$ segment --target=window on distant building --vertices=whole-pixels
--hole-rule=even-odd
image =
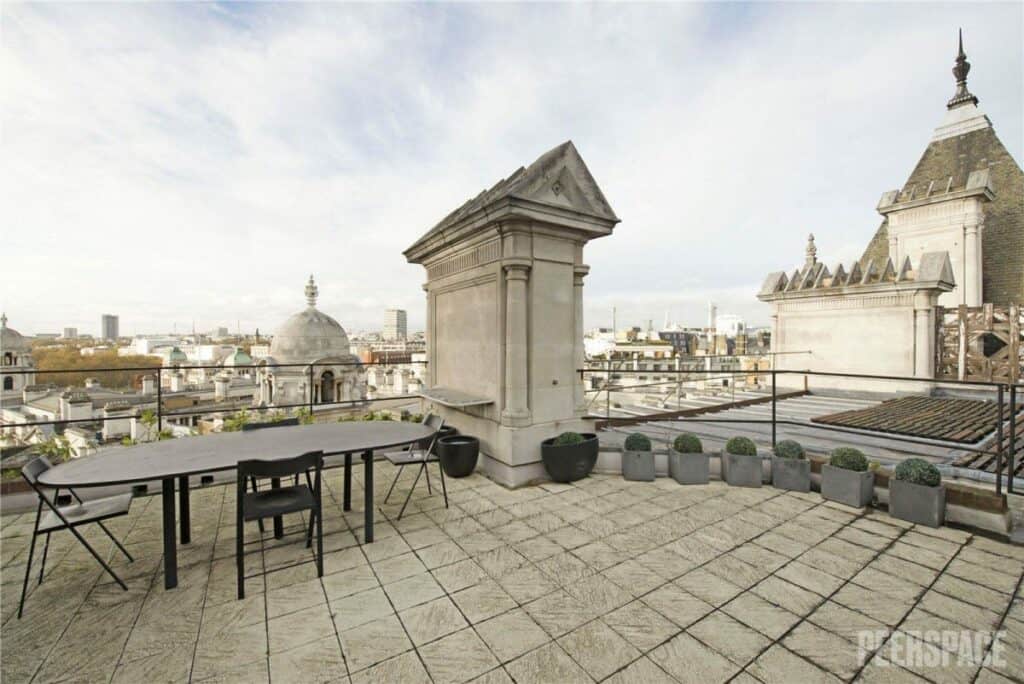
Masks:
[[[14,386],[13,377],[8,376],[3,379],[3,386],[4,390],[13,390]]]

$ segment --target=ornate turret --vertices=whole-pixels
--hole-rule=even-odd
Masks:
[[[947,109],[952,109],[965,104],[970,103],[976,105],[979,99],[967,90],[967,76],[970,70],[971,66],[967,60],[963,47],[962,28],[959,33],[959,39],[958,54],[956,58],[956,62],[952,72],[956,80],[957,89],[955,95],[947,104]]]
[[[806,257],[805,262],[805,269],[810,269],[814,267],[817,262],[816,256],[817,250],[813,233],[808,235],[808,241],[805,253]]]
[[[315,307],[318,295],[318,289],[315,283],[313,275],[311,274],[305,288],[305,293],[307,304],[311,307]]]

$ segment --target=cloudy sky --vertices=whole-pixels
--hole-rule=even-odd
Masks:
[[[808,231],[816,233],[820,257],[828,263],[857,258],[879,223],[874,207],[882,192],[903,184],[952,97],[956,28],[962,25],[972,70],[969,83],[1012,155],[1022,159],[1022,6],[1001,4],[418,4],[1,4],[0,13],[0,304],[22,333],[48,332],[70,325],[95,334],[101,312],[120,313],[122,334],[230,326],[267,331],[303,304],[302,285],[311,271],[319,282],[322,308],[353,330],[379,327],[384,307],[406,307],[413,327],[423,325],[422,267],[406,264],[400,252],[455,206],[567,138],[573,140],[622,221],[614,234],[587,247],[586,325],[608,325],[615,305],[622,323],[652,319],[700,323],[708,300],[755,323],[766,322],[768,308],[753,297],[766,273],[800,264]]]

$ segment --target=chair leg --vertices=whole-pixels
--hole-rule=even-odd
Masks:
[[[392,493],[403,470],[406,464],[399,465],[395,476],[384,499],[384,503],[387,503],[389,498]]]
[[[128,588],[120,578],[109,566],[78,531],[75,527],[69,527],[68,530],[77,538],[79,542],[85,546],[90,553],[101,565],[106,572],[121,586],[126,592]]]
[[[321,498],[319,496],[316,503],[316,529],[317,543],[316,558],[318,577],[323,577],[323,538],[322,515],[322,505]]]
[[[236,521],[236,560],[237,582],[237,598],[240,600],[245,598],[244,583],[244,530],[242,501],[237,502]]]
[[[429,470],[426,466],[426,456],[424,456],[424,472],[426,480],[428,491],[428,496],[432,495],[431,485],[429,475]]]
[[[134,559],[120,542],[101,521],[96,522],[100,527],[114,543],[130,562],[134,562]]]
[[[449,507],[447,494],[446,487],[444,469],[439,459],[438,462],[441,482],[444,496],[445,506],[447,508]]]
[[[311,508],[310,513],[310,517],[309,524],[307,529],[306,538],[306,548],[312,548],[312,543],[313,537],[314,525],[316,521],[317,512]]]
[[[251,477],[250,480],[253,493],[254,492],[258,492],[258,488],[257,481],[255,477]],[[264,532],[264,524],[262,518],[257,520],[259,530],[262,536]]]
[[[425,468],[426,463],[422,463],[420,468],[417,472],[416,477],[409,491],[397,518],[399,520],[400,520],[409,502],[417,484],[421,474]]]
[[[37,511],[37,515],[30,543],[29,555],[28,556],[18,612],[18,620],[22,617],[24,603],[31,571],[31,567],[37,533],[43,503],[41,499]]]
[[[43,554],[41,560],[40,571],[39,573],[38,584],[41,585],[44,575],[46,561],[48,553],[48,549],[50,538],[51,533],[47,531],[44,547]]]

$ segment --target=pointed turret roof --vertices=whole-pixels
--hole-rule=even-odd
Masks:
[[[999,139],[989,119],[978,106],[978,98],[968,91],[966,81],[970,66],[964,50],[961,33],[953,74],[957,85],[956,95],[948,102],[944,120],[935,130],[929,144],[902,188],[894,193],[894,198],[921,197],[968,187],[974,172],[987,171],[993,199],[983,205],[985,224],[982,240],[983,301],[1000,304],[1024,302],[1024,207],[1019,199],[1024,196],[1024,172]],[[889,256],[888,219],[884,219],[860,260],[862,267],[870,261],[882,264]]]

